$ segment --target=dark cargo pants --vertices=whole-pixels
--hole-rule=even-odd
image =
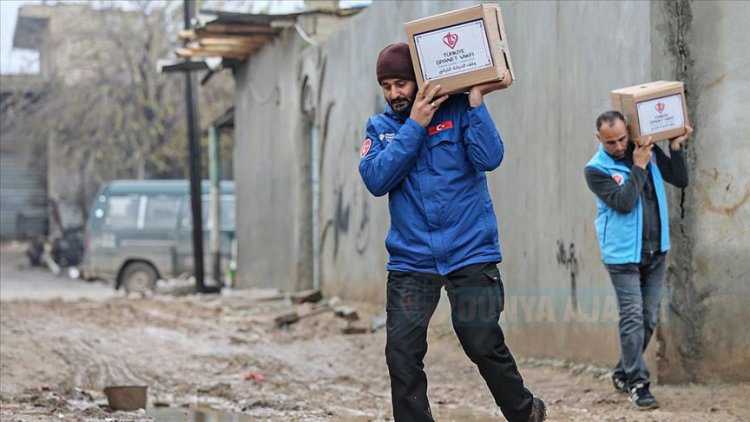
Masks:
[[[391,380],[392,400],[395,421],[433,421],[427,396],[427,380],[423,368],[423,359],[427,350],[427,327],[441,296],[441,288],[445,286],[451,307],[452,324],[465,353],[477,366],[498,406],[509,421],[526,421],[531,411],[532,395],[525,387],[510,351],[507,347],[498,320],[504,304],[504,292],[499,270],[494,263],[481,263],[467,266],[445,276],[421,273],[392,271],[388,273],[387,292],[387,330],[386,359]]]

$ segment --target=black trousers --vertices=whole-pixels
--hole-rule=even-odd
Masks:
[[[427,349],[427,330],[429,322],[439,302],[442,287],[445,286],[451,307],[452,324],[466,355],[476,364],[496,403],[509,421],[527,421],[531,410],[533,396],[525,387],[514,360],[506,344],[498,320],[504,305],[504,292],[499,270],[494,263],[481,263],[467,266],[445,276],[421,273],[392,271],[388,273],[387,290],[387,330],[386,359],[391,380],[392,402],[395,421],[433,421],[426,393],[427,383],[423,362]]]

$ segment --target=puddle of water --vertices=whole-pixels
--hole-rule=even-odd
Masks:
[[[156,407],[148,410],[147,415],[154,418],[155,422],[248,422],[254,420],[250,415],[239,413],[223,412],[210,409],[172,407]]]

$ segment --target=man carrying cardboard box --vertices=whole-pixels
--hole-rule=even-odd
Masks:
[[[384,113],[373,116],[367,122],[365,139],[360,152],[359,171],[368,190],[376,196],[389,195],[391,227],[385,243],[389,253],[387,288],[387,332],[386,359],[391,380],[393,413],[396,421],[433,421],[426,393],[428,381],[422,367],[427,348],[427,327],[445,286],[452,310],[452,323],[464,351],[477,366],[502,412],[509,421],[542,421],[545,417],[545,404],[526,389],[498,323],[504,300],[503,284],[496,264],[501,261],[496,220],[484,173],[499,167],[504,154],[503,144],[483,100],[485,94],[508,87],[511,78],[506,74],[502,81],[473,87],[468,95],[439,96],[441,85],[431,86],[429,80],[418,90],[407,44],[388,45],[379,55],[376,68],[377,78],[387,102]]]
[[[618,302],[619,317],[620,359],[614,369],[612,380],[616,389],[626,393],[638,409],[658,408],[658,403],[650,392],[649,372],[644,359],[644,352],[656,327],[662,283],[665,273],[665,255],[669,248],[669,230],[668,209],[664,181],[682,189],[688,185],[688,169],[682,146],[693,130],[688,124],[684,135],[669,140],[669,157],[648,138],[644,142],[636,144],[629,140],[626,118],[619,111],[607,111],[596,119],[596,135],[600,142],[599,149],[585,167],[585,179],[590,189],[596,196],[598,211],[595,224],[603,262],[609,272]]]

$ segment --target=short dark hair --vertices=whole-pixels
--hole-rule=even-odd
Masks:
[[[621,112],[615,110],[611,110],[603,113],[598,116],[596,120],[596,126],[597,132],[601,128],[602,124],[606,122],[610,126],[614,125],[616,120],[620,120],[627,125],[627,121],[625,117]]]

